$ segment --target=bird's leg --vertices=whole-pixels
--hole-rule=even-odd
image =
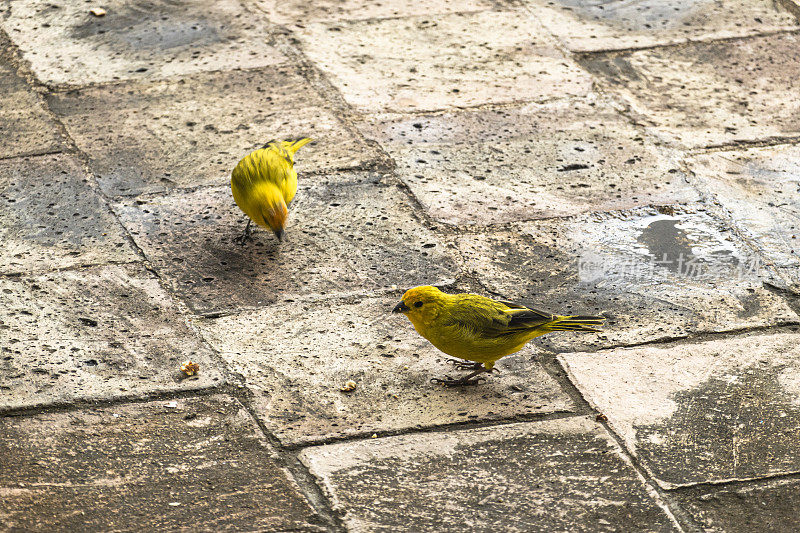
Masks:
[[[453,359],[447,359],[448,362],[452,364],[456,368],[460,370],[475,370],[483,367],[483,364],[479,362],[464,361]]]
[[[251,221],[248,217],[247,224],[244,231],[242,235],[234,239],[234,243],[238,244],[243,246],[251,237],[252,230],[250,229]]]
[[[481,377],[476,379],[471,379],[480,374],[492,372],[492,369],[487,369],[481,365],[480,368],[478,368],[471,373],[464,377],[459,379],[449,379],[431,378],[431,383],[441,384],[447,386],[456,386],[477,385],[485,381],[485,378]]]

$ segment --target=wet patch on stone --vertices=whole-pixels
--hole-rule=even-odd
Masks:
[[[622,349],[560,356],[570,376],[590,403],[602,412],[630,449],[665,488],[694,483],[749,479],[800,471],[800,449],[797,445],[800,432],[800,381],[797,377],[800,364],[799,335],[790,331],[766,335],[745,335],[697,343]]]
[[[376,115],[368,117],[357,126],[369,138],[376,139],[397,162],[398,172],[430,214],[437,219],[454,224],[486,224],[569,215],[590,211],[614,210],[639,206],[690,202],[698,198],[676,163],[647,141],[620,115],[604,103],[591,101],[562,101],[547,104],[424,115]]]
[[[586,418],[567,418],[552,421],[504,425],[478,429],[409,435],[312,448],[302,451],[301,458],[328,493],[351,530],[463,531],[465,527],[474,531],[569,531],[589,529],[600,531],[636,530],[659,531],[678,531],[677,527],[653,493],[647,490],[611,438],[602,427]]]
[[[799,319],[784,300],[763,287],[763,267],[747,245],[737,238],[719,221],[699,207],[642,208],[626,212],[588,215],[578,218],[522,224],[515,228],[485,235],[466,235],[457,239],[467,270],[477,276],[487,288],[497,295],[560,314],[601,314],[609,318],[602,334],[553,333],[539,338],[534,343],[554,351],[587,350],[681,336],[704,331],[720,331],[793,322]]]
[[[286,299],[353,294],[365,294],[399,285],[406,286],[446,282],[457,276],[457,266],[442,242],[416,218],[403,193],[396,186],[383,183],[376,174],[351,173],[304,180],[291,207],[284,242],[279,243],[268,229],[256,228],[252,241],[241,247],[232,241],[243,232],[247,217],[235,205],[229,187],[208,189],[148,200],[119,204],[115,208],[136,242],[161,274],[195,311],[205,313],[234,308],[262,306]]]
[[[674,492],[670,495],[679,501],[683,509],[708,533],[750,533],[756,531],[768,531],[776,533],[793,533],[797,528],[797,510],[800,505],[800,483],[796,480],[775,480],[735,487],[722,487],[710,490],[688,489]]]
[[[119,262],[134,261],[140,258],[134,247],[125,237],[124,230],[100,197],[91,190],[88,177],[77,161],[65,154],[39,157],[12,159],[0,161],[0,223],[0,273],[24,273],[115,261]]]
[[[242,375],[255,393],[257,411],[270,429],[287,445],[355,435],[370,435],[375,432],[415,429],[465,421],[492,420],[572,410],[574,404],[527,350],[500,360],[495,371],[481,385],[453,388],[431,383],[430,378],[459,377],[469,373],[454,368],[445,356],[416,333],[407,318],[389,313],[400,297],[396,296],[352,302],[335,301],[308,303],[301,299],[254,312],[197,322],[202,334],[237,374]],[[349,380],[357,384],[353,390],[342,390]]]
[[[75,85],[138,78],[160,78],[226,68],[255,68],[287,62],[287,58],[267,43],[272,27],[258,10],[245,7],[237,0],[217,0],[210,2],[195,0],[152,0],[133,2],[122,0],[109,0],[103,3],[104,16],[95,16],[90,13],[91,6],[77,1],[59,4],[42,0],[23,0],[12,5],[1,24],[18,46],[38,78],[46,83]]]
[[[526,10],[500,12],[492,11],[335,23],[311,23],[295,30],[304,52],[326,74],[348,103],[361,111],[418,111],[521,101],[536,101],[587,94],[591,89],[591,78],[536,32],[536,23]]]
[[[695,156],[688,159],[689,166],[697,179],[697,184],[721,204],[737,229],[760,253],[765,262],[777,270],[779,278],[770,280],[775,284],[800,292],[800,178],[800,149],[794,145],[770,148],[759,148],[736,152],[721,152]]]
[[[661,480],[674,483],[686,482],[688,472],[703,472],[703,479],[710,475],[717,479],[745,479],[800,469],[800,458],[796,457],[797,443],[800,438],[800,406],[797,399],[784,389],[779,380],[786,367],[772,367],[765,362],[723,375],[712,375],[709,379],[690,389],[675,392],[671,399],[677,407],[670,418],[651,425],[634,425],[637,443],[637,454],[660,472]]]
[[[234,398],[218,396],[132,404],[30,416],[0,418],[0,454],[4,458],[0,466],[0,521],[11,530],[39,531],[88,530],[198,530],[323,531],[322,524],[285,469],[278,464],[254,420]]]
[[[178,81],[150,82],[132,82],[52,94],[49,101],[53,109],[60,116],[79,147],[88,154],[101,186],[108,195],[129,195],[200,185],[229,183],[231,171],[242,157],[274,138],[287,139],[308,136],[316,141],[297,152],[295,168],[300,173],[369,164],[377,158],[375,150],[349,132],[332,110],[314,91],[295,67],[276,67],[271,69],[197,74]]]
[[[798,24],[795,18],[778,3],[767,0],[735,0],[722,3],[711,0],[644,0],[633,2],[622,0],[528,0],[524,3],[537,15],[537,19],[572,51],[595,51],[634,48],[681,43],[688,41],[740,37],[797,28]]]
[[[692,148],[796,136],[800,135],[800,80],[800,50],[798,33],[783,33],[769,36],[655,49],[606,55],[587,55],[579,60],[582,65],[601,79],[609,91],[619,94],[629,105],[632,113],[647,125],[650,132],[677,146]]]
[[[37,276],[14,276],[0,278],[0,291],[4,301],[0,319],[0,409],[36,406],[56,402],[124,397],[160,391],[203,388],[221,384],[224,378],[213,362],[210,351],[185,323],[175,304],[160,286],[158,280],[138,264],[56,272]],[[200,371],[196,377],[186,379],[179,368],[185,359],[199,363]]]

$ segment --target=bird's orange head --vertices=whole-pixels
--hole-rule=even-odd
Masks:
[[[279,241],[282,241],[284,234],[284,230],[288,216],[288,209],[284,201],[282,199],[275,204],[271,204],[262,209],[262,216],[265,222],[272,230]]]
[[[288,209],[286,203],[280,190],[272,184],[263,183],[253,188],[252,194],[253,204],[253,213],[249,213],[254,222],[262,226],[270,228],[279,240],[282,241],[284,234],[284,230],[288,216]]]
[[[431,286],[419,286],[406,291],[402,298],[400,303],[395,306],[392,312],[405,314],[414,324],[421,323],[427,323],[438,315],[442,307],[448,296],[435,287]]]

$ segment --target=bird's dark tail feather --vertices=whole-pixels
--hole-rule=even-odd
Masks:
[[[572,331],[599,332],[605,320],[605,317],[599,316],[581,316],[559,316],[551,323],[546,326],[550,331]]]

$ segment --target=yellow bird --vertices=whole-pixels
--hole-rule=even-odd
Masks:
[[[479,380],[469,380],[479,374],[492,371],[496,360],[520,350],[532,339],[553,331],[569,331],[598,332],[605,318],[598,316],[560,316],[529,308],[513,302],[493,300],[479,295],[469,294],[446,294],[431,286],[420,286],[407,291],[392,312],[405,314],[410,320],[417,332],[446,354],[475,363],[457,363],[458,368],[475,370],[463,379],[435,379],[431,381],[449,385],[478,384]]]
[[[270,141],[261,149],[255,151],[242,158],[232,172],[231,181],[231,189],[236,204],[249,218],[243,235],[235,240],[243,245],[249,239],[251,222],[272,230],[280,242],[283,238],[285,225],[288,215],[288,208],[297,191],[297,174],[294,168],[294,155],[298,149],[310,142],[311,138],[303,138],[296,141]]]

